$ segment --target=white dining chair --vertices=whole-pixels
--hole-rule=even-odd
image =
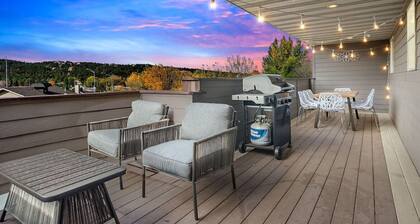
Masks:
[[[298,115],[299,119],[302,120],[304,115],[306,118],[306,111],[309,110],[314,110],[318,108],[318,103],[309,100],[308,97],[307,92],[305,91],[298,91],[299,102]]]
[[[371,90],[369,94],[365,100],[361,101],[357,101],[352,103],[352,108],[356,110],[361,110],[368,111],[372,112],[373,115],[375,120],[375,124],[379,129],[379,121],[377,116],[376,111],[374,107],[374,103],[375,89],[371,89]]]
[[[319,97],[319,112],[322,116],[323,112],[330,113],[340,113],[340,118],[342,129],[344,132],[346,112],[345,105],[345,100],[340,94],[328,93],[321,93]],[[318,118],[318,122],[322,121]]]

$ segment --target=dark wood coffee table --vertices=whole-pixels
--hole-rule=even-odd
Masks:
[[[59,149],[53,151],[3,163],[0,164],[0,174],[8,179],[12,184],[0,221],[4,221],[5,216],[7,211],[11,214],[18,220],[23,223],[103,223],[109,220],[114,219],[116,223],[119,223],[118,218],[111,202],[109,195],[105,186],[105,182],[125,174],[125,169],[118,166],[112,163],[77,153],[67,149]]]

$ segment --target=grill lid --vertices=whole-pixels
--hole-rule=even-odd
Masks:
[[[244,78],[243,81],[243,91],[249,93],[247,92],[254,91],[258,91],[264,94],[265,95],[270,95],[281,92],[283,87],[284,89],[290,85],[282,79],[280,75],[274,74],[260,74],[262,75],[257,75]]]

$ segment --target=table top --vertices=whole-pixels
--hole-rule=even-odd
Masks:
[[[0,175],[4,176],[12,183],[41,200],[45,202],[54,201],[58,200],[69,195],[107,181],[122,175],[125,173],[125,169],[113,163],[101,160],[66,149],[58,149],[52,151],[24,158],[6,162],[0,164]]]
[[[320,94],[329,94],[327,93],[334,94],[339,94],[343,97],[347,98],[351,98],[355,97],[360,93],[357,91],[345,91],[341,92],[323,92],[314,94],[314,96],[318,98]]]

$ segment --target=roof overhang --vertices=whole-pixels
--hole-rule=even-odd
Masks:
[[[228,1],[250,13],[257,16],[260,10],[266,22],[281,30],[310,44],[318,45],[322,42],[326,44],[338,43],[341,39],[344,42],[361,42],[365,31],[369,40],[384,40],[390,38],[400,17],[403,16],[404,0],[299,0],[228,0]],[[374,16],[380,28],[376,30],[373,29]],[[303,20],[305,24],[305,29],[300,29],[301,14],[303,16]],[[338,19],[339,17],[343,31],[338,33]],[[334,8],[330,8],[331,5],[338,5]]]

